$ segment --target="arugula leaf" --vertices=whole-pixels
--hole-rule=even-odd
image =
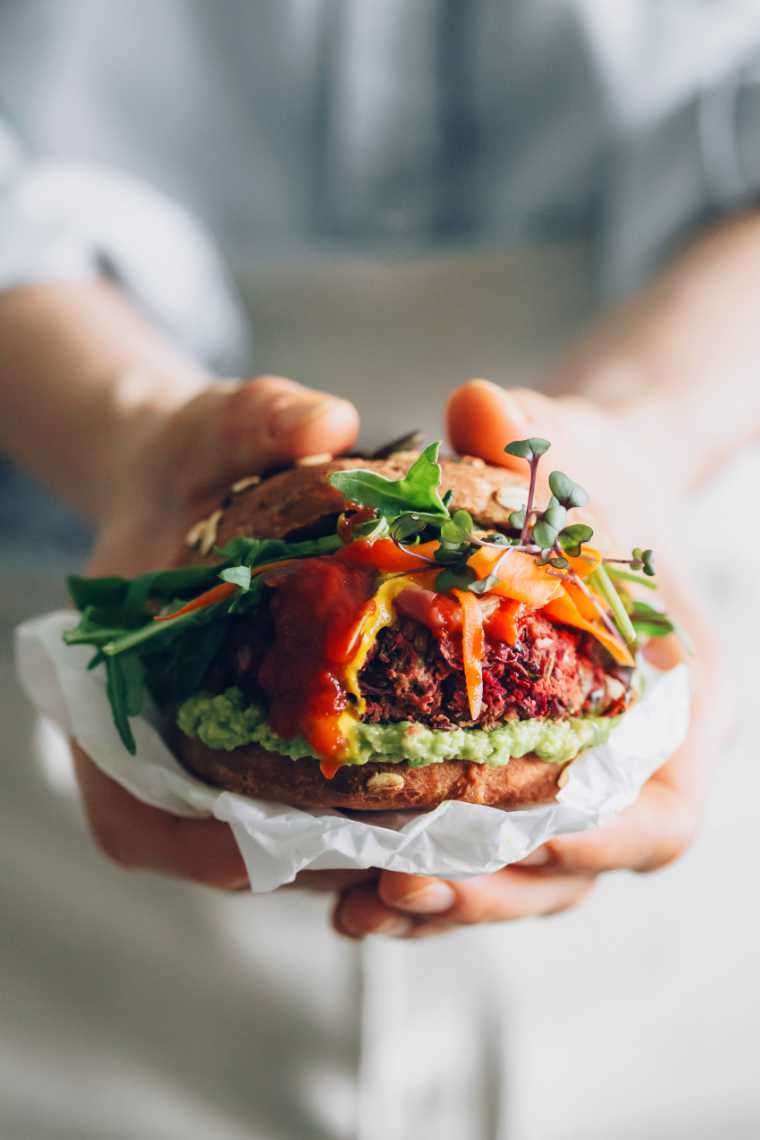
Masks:
[[[127,633],[123,625],[117,622],[109,623],[104,613],[93,606],[88,606],[81,615],[78,625],[72,629],[64,632],[63,639],[66,644],[71,645],[82,644],[103,645]]]
[[[144,670],[140,659],[135,655],[130,654],[118,659],[106,659],[107,693],[111,706],[115,725],[122,741],[133,756],[136,751],[136,744],[129,723],[129,716],[138,715],[142,708],[144,687]]]
[[[197,691],[227,634],[229,616],[257,607],[265,587],[261,577],[252,576],[251,569],[264,563],[329,554],[343,545],[337,533],[316,539],[292,543],[284,539],[235,538],[217,553],[221,561],[212,566],[192,566],[145,573],[130,579],[115,576],[96,578],[73,576],[68,580],[70,595],[82,613],[76,627],[63,635],[67,644],[90,644],[97,650],[88,667],[105,666],[108,696],[116,729],[129,752],[134,753],[135,743],[128,719],[141,711],[146,687],[160,704],[177,702]],[[147,603],[159,600],[175,611],[221,580],[238,585],[234,596],[221,602],[194,609],[173,619],[155,621]]]
[[[440,537],[443,542],[454,544],[460,544],[468,542],[472,534],[474,525],[471,515],[466,510],[458,509],[448,520],[444,521],[440,529]]]
[[[387,518],[394,519],[400,514],[421,513],[438,522],[449,515],[448,507],[444,504],[439,492],[441,470],[438,460],[440,442],[429,444],[401,479],[392,480],[376,472],[360,469],[333,472],[328,477],[329,481],[344,497],[347,501],[374,508]]]
[[[252,567],[267,562],[290,558],[299,558],[317,556],[334,552],[343,545],[340,538],[336,533],[319,538],[293,542],[283,539],[273,539],[251,538],[240,536],[232,540],[224,548],[216,548],[216,553],[225,561],[213,568],[218,574],[223,566],[242,565]]]
[[[159,705],[176,704],[197,692],[201,687],[207,672],[222,646],[228,631],[227,623],[218,621],[200,627],[196,626],[176,637],[169,649],[145,655],[143,659],[146,673],[146,684],[154,699]]]
[[[87,607],[117,607],[123,604],[129,585],[129,580],[121,577],[108,577],[92,578],[76,575],[70,575],[67,579],[67,588],[76,608],[83,612]]]
[[[437,576],[435,586],[437,592],[444,593],[455,588],[462,589],[469,589],[477,580],[477,576],[470,566],[465,565],[448,567],[440,572]]]
[[[169,618],[159,622],[151,620],[139,628],[131,630],[101,647],[106,657],[114,657],[139,647],[144,647],[150,642],[164,645],[172,642],[177,635],[192,626],[206,624],[223,614],[227,607],[227,601],[222,601],[189,611],[173,619]]]
[[[631,622],[638,633],[654,637],[662,637],[676,632],[676,626],[666,613],[642,601],[635,600],[630,611]]]
[[[352,541],[356,539],[376,539],[389,536],[390,530],[387,518],[382,517],[377,517],[368,519],[351,528],[351,537]]]

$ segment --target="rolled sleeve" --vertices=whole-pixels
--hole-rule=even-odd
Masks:
[[[614,296],[626,295],[638,287],[700,230],[722,216],[753,206],[760,197],[760,33],[747,31],[731,48],[718,44],[712,54],[706,50],[684,81],[679,96],[664,102],[652,115],[624,125],[611,144],[604,195],[601,262],[605,292]]]
[[[731,78],[714,102],[706,99],[704,108],[703,138],[706,166],[718,200],[728,208],[743,208],[755,204],[760,196],[760,46]]]
[[[10,129],[0,121],[0,291],[26,284],[56,281],[78,281],[102,277],[115,282],[146,317],[207,366],[231,375],[243,370],[249,357],[248,331],[244,313],[216,247],[192,216],[171,198],[129,176],[92,164],[41,160],[28,157]]]

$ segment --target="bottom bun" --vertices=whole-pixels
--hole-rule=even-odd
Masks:
[[[243,746],[229,751],[210,749],[197,739],[178,732],[174,743],[178,757],[188,770],[209,784],[254,798],[307,807],[329,807],[365,811],[375,810],[430,809],[447,800],[514,808],[549,802],[556,798],[560,774],[566,765],[542,760],[532,755],[511,759],[506,766],[492,766],[465,761],[447,761],[411,768],[407,763],[344,765],[330,781],[322,776],[318,763],[313,759],[292,760],[254,745]]]

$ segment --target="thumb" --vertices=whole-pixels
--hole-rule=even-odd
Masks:
[[[337,454],[350,448],[355,441],[359,425],[358,413],[349,401],[304,386],[292,380],[275,376],[261,376],[251,380],[219,382],[208,386],[179,412],[176,424],[176,446],[190,462],[179,463],[180,468],[190,472],[196,490],[220,487],[242,475],[255,473],[319,453]]]
[[[514,440],[538,435],[548,437],[553,443],[558,442],[564,433],[562,425],[566,415],[556,401],[530,389],[504,389],[487,380],[473,379],[456,389],[449,398],[447,406],[447,428],[451,444],[458,453],[478,456],[493,464],[513,468],[524,475],[525,465],[522,459],[505,454],[504,447]]]

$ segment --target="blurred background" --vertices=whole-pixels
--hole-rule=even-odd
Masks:
[[[66,278],[82,249],[150,317],[226,374],[281,373],[354,399],[370,445],[417,427],[439,437],[445,395],[469,375],[540,387],[567,345],[618,299],[642,285],[705,224],[754,200],[760,119],[754,108],[760,13],[752,3],[383,3],[181,3],[24,2],[0,4],[0,204],[0,284]],[[374,943],[362,954],[327,931],[327,901],[300,894],[265,899],[217,898],[197,888],[116,870],[95,854],[83,822],[60,738],[36,722],[13,678],[12,631],[19,620],[64,604],[64,573],[82,566],[91,536],[89,525],[8,462],[0,470],[0,699],[4,775],[0,809],[0,1133],[4,1140],[351,1137],[363,1110],[362,1137],[422,1136],[430,1107],[451,1097],[450,1136],[554,1140],[754,1139],[760,1129],[758,962],[760,925],[755,867],[760,711],[755,693],[760,545],[752,534],[734,559],[714,535],[741,533],[760,483],[760,453],[747,447],[671,520],[724,644],[737,713],[719,757],[702,835],[685,859],[656,876],[610,875],[578,912],[407,946]],[[425,1060],[442,1040],[493,1094],[486,1109],[467,1088],[448,1090]],[[468,1017],[440,1000],[468,973],[486,971],[492,995]],[[221,269],[196,229],[215,238],[224,254]]]

